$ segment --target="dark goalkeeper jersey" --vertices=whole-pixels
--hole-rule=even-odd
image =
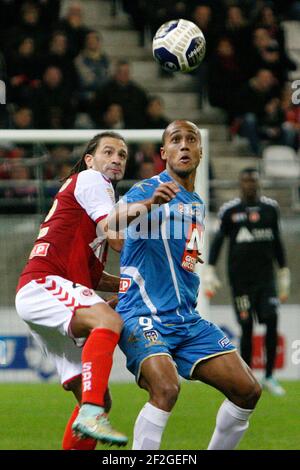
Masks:
[[[209,264],[215,265],[216,263],[225,237],[229,237],[228,264],[228,271],[230,283],[234,286],[255,285],[274,279],[274,259],[281,268],[286,265],[285,253],[280,236],[279,221],[279,211],[277,201],[261,196],[255,204],[251,205],[245,204],[241,199],[237,198],[227,203],[222,206],[219,213],[220,223],[220,227],[213,240],[210,251],[209,260]]]

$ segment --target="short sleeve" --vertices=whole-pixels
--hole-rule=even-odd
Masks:
[[[79,173],[74,192],[74,195],[77,201],[87,213],[92,220],[96,223],[109,214],[115,203],[115,198],[113,186],[101,173],[95,170],[90,169]]]
[[[123,197],[120,202],[125,203],[132,203],[144,200],[150,198],[153,194],[157,186],[157,182],[154,180],[146,180],[135,184]]]

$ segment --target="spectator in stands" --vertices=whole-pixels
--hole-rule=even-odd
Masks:
[[[216,106],[221,108],[228,112],[231,117],[232,110],[232,103],[234,94],[237,89],[240,88],[245,78],[236,56],[236,52],[231,42],[228,38],[224,37],[219,40],[216,49],[209,62],[208,77],[208,92],[209,100],[212,106]]]
[[[250,147],[255,156],[261,156],[261,145],[258,133],[258,121],[264,114],[266,104],[274,97],[279,96],[278,83],[271,71],[264,69],[260,69],[254,77],[247,81],[235,94],[233,100],[233,107],[234,111],[238,117],[236,124],[238,128],[238,132],[249,140]]]
[[[43,168],[44,172],[43,175],[45,179],[54,179],[58,173],[60,168],[65,164],[69,164],[73,165],[74,164],[71,151],[68,145],[55,145],[48,148],[49,153],[49,157],[46,163]],[[54,191],[50,194],[53,196],[57,193],[57,186],[54,186]]]
[[[32,109],[31,109],[27,107],[20,107],[15,109],[12,116],[12,128],[17,129],[30,129],[34,128],[33,119],[33,114]]]
[[[154,129],[165,129],[169,123],[169,120],[165,117],[164,112],[164,103],[162,98],[158,96],[150,96],[147,106],[146,111],[145,128]]]
[[[197,5],[193,12],[193,16],[192,18],[195,23],[202,31],[206,39],[206,53],[203,61],[198,68],[194,72],[197,82],[197,86],[199,94],[199,107],[203,107],[203,102],[207,94],[208,72],[208,62],[215,47],[216,42],[218,35],[216,26],[213,20],[212,12],[212,8],[208,5]]]
[[[95,123],[96,127],[96,128],[105,129],[120,129],[124,128],[124,120],[122,107],[119,104],[113,103],[108,106],[108,107],[104,112],[102,116],[100,116],[98,122]]]
[[[71,89],[75,90],[78,86],[78,82],[76,70],[74,66],[73,61],[69,53],[68,39],[65,33],[60,31],[55,31],[52,36],[50,40],[48,53],[44,59],[44,69],[50,66],[54,66],[60,69],[64,79],[65,84]]]
[[[38,128],[60,129],[61,128],[72,128],[74,121],[75,113],[74,104],[71,95],[71,91],[64,84],[61,71],[56,67],[50,66],[45,70],[43,78],[42,85],[38,91],[36,97],[36,103],[35,107],[36,111],[36,123]]]
[[[204,4],[204,5],[201,4],[196,6],[193,12],[193,16],[192,18],[195,23],[202,31],[206,39],[206,49],[205,62],[209,59],[211,54],[215,47],[216,41],[218,37],[218,25],[214,22],[213,18],[212,9],[209,5]]]
[[[14,129],[23,130],[32,129],[35,127],[34,124],[33,110],[28,107],[22,106],[15,108],[12,114],[11,121],[11,127]],[[14,146],[14,153],[11,155],[15,158],[28,158],[32,157],[33,153],[33,145],[30,143],[20,143]]]
[[[24,181],[24,185],[17,184],[13,186],[6,188],[3,195],[7,198],[21,198],[27,202],[31,202],[35,198],[37,194],[37,190],[35,185],[29,183],[30,178],[31,180],[31,175],[29,167],[21,163],[20,161],[12,160],[11,165],[10,163],[9,179],[15,181]]]
[[[278,17],[275,16],[274,10],[269,3],[262,7],[257,19],[257,25],[267,29],[269,35],[278,45],[279,53],[281,62],[283,63],[288,70],[296,70],[296,65],[289,57],[286,50],[285,43],[285,35],[283,27],[279,24]]]
[[[58,29],[64,31],[67,36],[70,47],[70,53],[73,58],[77,56],[84,46],[85,35],[90,31],[85,25],[84,22],[82,5],[79,1],[75,1],[70,4],[67,12],[66,17],[61,20],[58,25]]]
[[[138,171],[143,161],[152,161],[154,174],[158,174],[165,170],[165,161],[162,160],[159,152],[155,144],[150,142],[147,142],[140,145],[138,149],[134,154],[133,159],[129,162],[129,166],[127,170],[126,177],[131,178],[138,178]]]
[[[137,179],[142,180],[151,178],[156,175],[154,163],[152,159],[146,158],[139,164],[139,166],[137,172]]]
[[[81,111],[85,112],[90,109],[91,102],[95,99],[96,93],[103,83],[107,80],[109,68],[109,60],[107,56],[103,51],[102,42],[102,37],[96,31],[91,31],[85,36],[84,48],[74,61],[78,77],[78,90],[79,106]]]
[[[263,28],[267,30],[270,37],[277,42],[281,51],[285,49],[285,43],[284,32],[283,28],[279,25],[278,17],[275,16],[273,8],[269,4],[265,4],[260,10],[256,20],[255,24],[257,28],[259,27]]]
[[[275,76],[281,85],[283,85],[287,78],[289,70],[295,70],[295,64],[289,59],[284,51],[280,51],[279,45],[277,41],[271,38],[268,29],[259,27],[253,31],[253,51],[250,55],[248,63],[249,65],[249,72],[253,74],[260,68],[264,68],[270,70]]]
[[[279,98],[272,98],[266,105],[264,114],[259,121],[258,125],[258,129],[259,137],[268,141],[268,144],[290,145],[293,140],[294,135],[293,131],[289,129],[283,125],[284,121],[284,113],[282,108],[281,103]]]
[[[233,5],[228,7],[224,29],[223,36],[229,39],[234,49],[236,54],[236,58],[241,66],[243,67],[247,61],[248,57],[248,53],[251,41],[251,28],[248,21],[245,18],[243,11],[241,7],[237,5]]]
[[[50,32],[50,24],[47,29],[42,25],[40,15],[40,10],[39,6],[35,3],[31,2],[25,2],[22,6],[20,11],[21,15],[19,24],[15,27],[10,29],[9,34],[9,47],[12,52],[19,40],[25,37],[31,38],[34,42],[37,50],[40,53],[45,51],[48,39]]]
[[[126,60],[121,60],[117,62],[112,78],[105,83],[98,91],[91,110],[91,116],[95,123],[97,121],[99,114],[105,112],[111,103],[118,103],[122,107],[124,118],[124,123],[126,128],[143,128],[145,125],[147,98],[146,91],[137,84],[131,79],[130,65]]]
[[[41,66],[39,57],[36,53],[34,40],[29,37],[24,37],[19,44],[16,53],[12,52],[8,57],[7,65],[9,78],[10,100],[15,103],[20,105],[25,104],[29,105],[32,101],[36,89],[39,85],[41,76]]]

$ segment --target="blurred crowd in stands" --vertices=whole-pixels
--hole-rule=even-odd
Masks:
[[[289,57],[286,51],[284,28],[280,25],[283,20],[300,20],[300,1],[278,0],[273,2],[248,0],[233,1],[219,0],[204,1],[192,0],[155,0],[149,3],[142,0],[123,0],[124,7],[131,15],[133,24],[140,32],[142,42],[148,27],[152,36],[162,23],[171,19],[186,18],[195,22],[203,32],[207,43],[207,50],[205,59],[195,74],[200,106],[204,96],[208,97],[210,105],[222,109],[226,112],[231,138],[238,134],[248,139],[253,156],[261,156],[263,142],[287,145],[297,150],[299,146],[300,118],[300,109],[291,101],[292,89],[288,79],[289,72],[297,69],[297,65]]]
[[[164,128],[169,122],[164,113],[164,104],[160,97],[151,95],[132,79],[130,63],[126,58],[113,62],[105,51],[101,31],[94,31],[87,27],[84,16],[84,2],[71,2],[66,12],[62,15],[62,0],[6,0],[0,2],[0,79],[7,84],[7,106],[0,106],[0,129],[74,129]],[[300,108],[291,101],[292,90],[288,78],[289,72],[298,68],[286,52],[284,31],[280,21],[291,19],[300,21],[300,1],[279,0],[275,2],[247,0],[234,1],[226,0],[151,0],[105,0],[115,7],[121,5],[130,18],[133,26],[139,33],[141,46],[145,45],[145,38],[151,37],[163,22],[176,18],[192,19],[202,30],[207,40],[207,53],[204,61],[194,75],[195,88],[199,93],[199,107],[204,99],[208,99],[210,105],[225,110],[230,136],[240,135],[248,138],[253,155],[260,156],[263,142],[288,145],[297,150],[299,146]],[[19,159],[33,156],[33,145],[0,144],[0,158],[8,159],[0,165],[0,179],[30,179],[35,177],[32,167],[21,164]],[[164,168],[157,146],[148,143],[133,149],[125,178],[144,178],[152,176]],[[45,179],[58,179],[66,176],[78,155],[71,145],[47,147],[48,161],[43,170]],[[0,196],[17,197],[24,196],[20,188],[1,188]],[[29,188],[29,197],[33,194],[35,188]],[[124,53],[120,44],[120,55]]]

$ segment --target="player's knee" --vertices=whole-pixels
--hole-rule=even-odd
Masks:
[[[180,387],[179,383],[169,382],[165,382],[161,381],[161,383],[155,385],[155,389],[151,393],[151,398],[157,407],[166,411],[171,411],[175,404],[177,400],[180,391]]]
[[[93,318],[91,322],[91,329],[98,328],[105,328],[110,329],[117,333],[120,333],[123,327],[123,321],[120,315],[112,309],[106,305],[101,304],[96,306],[91,310],[91,314]]]
[[[250,382],[249,382],[242,387],[240,389],[238,394],[237,395],[237,400],[235,403],[239,406],[246,409],[254,409],[261,395],[262,391],[261,385],[255,380],[254,380]]]

